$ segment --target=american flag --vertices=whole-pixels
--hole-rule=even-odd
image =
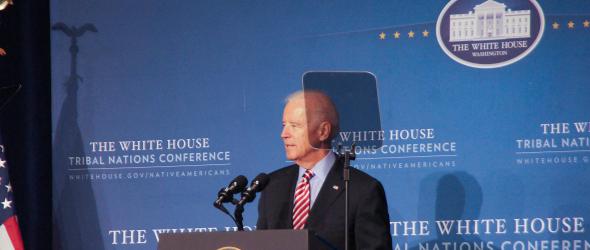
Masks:
[[[24,249],[16,215],[13,194],[13,190],[9,180],[8,167],[5,157],[4,146],[0,143],[0,223],[0,250],[20,250]]]

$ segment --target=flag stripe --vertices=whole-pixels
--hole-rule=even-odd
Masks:
[[[8,173],[8,164],[5,158],[4,152],[4,147],[1,143],[1,137],[0,139],[0,212],[0,235],[0,250],[23,250],[23,243],[20,232],[16,215],[12,189]]]
[[[11,217],[7,219],[4,223],[3,227],[5,227],[5,229],[15,250],[22,250],[24,249],[22,239],[19,228],[17,218],[16,216],[11,216]]]
[[[12,245],[12,241],[9,235],[5,226],[3,225],[1,226],[0,227],[0,250],[15,250],[14,246]]]

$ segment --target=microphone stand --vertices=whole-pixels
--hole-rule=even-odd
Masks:
[[[241,213],[240,211],[239,218],[238,220],[237,212],[236,210],[235,216],[232,216],[228,210],[224,207],[222,203],[216,203],[215,201],[214,206],[215,207],[220,210],[224,213],[228,215],[235,223],[238,227],[238,231],[244,231],[243,230],[243,222],[242,224],[243,218]],[[239,202],[235,199],[234,199],[230,202],[235,205]],[[242,211],[243,213],[243,209],[242,207]]]
[[[267,184],[269,180],[268,176],[262,172],[253,180],[251,184],[246,190],[241,192],[241,199],[239,200],[234,199],[228,200],[218,198],[218,201],[214,202],[214,206],[222,211],[231,217],[236,224],[238,231],[244,231],[243,219],[244,205],[252,201],[256,198],[256,193],[262,191]],[[232,216],[222,204],[225,201],[230,202],[235,205],[234,216]],[[223,189],[219,192],[222,194]]]
[[[344,157],[343,174],[344,185],[345,201],[345,233],[344,237],[345,241],[345,250],[349,250],[349,232],[348,228],[349,222],[349,193],[350,171],[350,161],[355,160],[356,156],[355,151],[356,145],[353,143],[350,150],[341,150],[342,146],[340,144],[338,147],[338,151],[340,151],[340,157]]]
[[[243,222],[243,215],[244,209],[243,205],[241,205],[237,204],[234,212],[235,222],[238,228],[238,231],[244,231]]]

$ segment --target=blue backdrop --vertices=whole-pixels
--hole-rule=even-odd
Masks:
[[[463,15],[485,1],[245,1],[59,1],[51,1],[52,45],[53,182],[54,240],[60,249],[156,249],[159,231],[234,231],[232,221],[211,206],[218,190],[239,173],[252,178],[260,172],[268,172],[286,165],[280,134],[283,100],[291,92],[301,89],[302,73],[309,71],[369,71],[377,77],[384,148],[360,152],[354,165],[382,181],[388,198],[394,246],[400,249],[479,249],[525,249],[529,244],[590,247],[590,201],[588,197],[590,170],[590,84],[590,47],[590,1],[542,1],[538,11],[530,1],[503,1],[507,9],[531,11],[531,18],[543,18],[544,24],[529,37],[528,54],[509,64],[484,69],[461,64],[445,53],[437,40],[437,19],[447,4]],[[254,230],[257,205],[246,206],[245,227]],[[463,42],[469,47],[485,42],[519,41],[501,38]],[[510,49],[499,48],[482,57],[484,65],[496,53],[510,53]],[[541,19],[534,19],[528,27],[534,29]],[[450,23],[438,23],[444,32]]]

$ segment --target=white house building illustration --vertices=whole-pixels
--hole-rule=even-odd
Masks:
[[[515,10],[507,9],[505,4],[492,0],[488,0],[474,7],[474,11],[470,11],[466,14],[454,14],[450,15],[450,29],[449,27],[450,37],[449,42],[466,41],[476,41],[497,40],[519,38],[530,38],[530,10]]]

